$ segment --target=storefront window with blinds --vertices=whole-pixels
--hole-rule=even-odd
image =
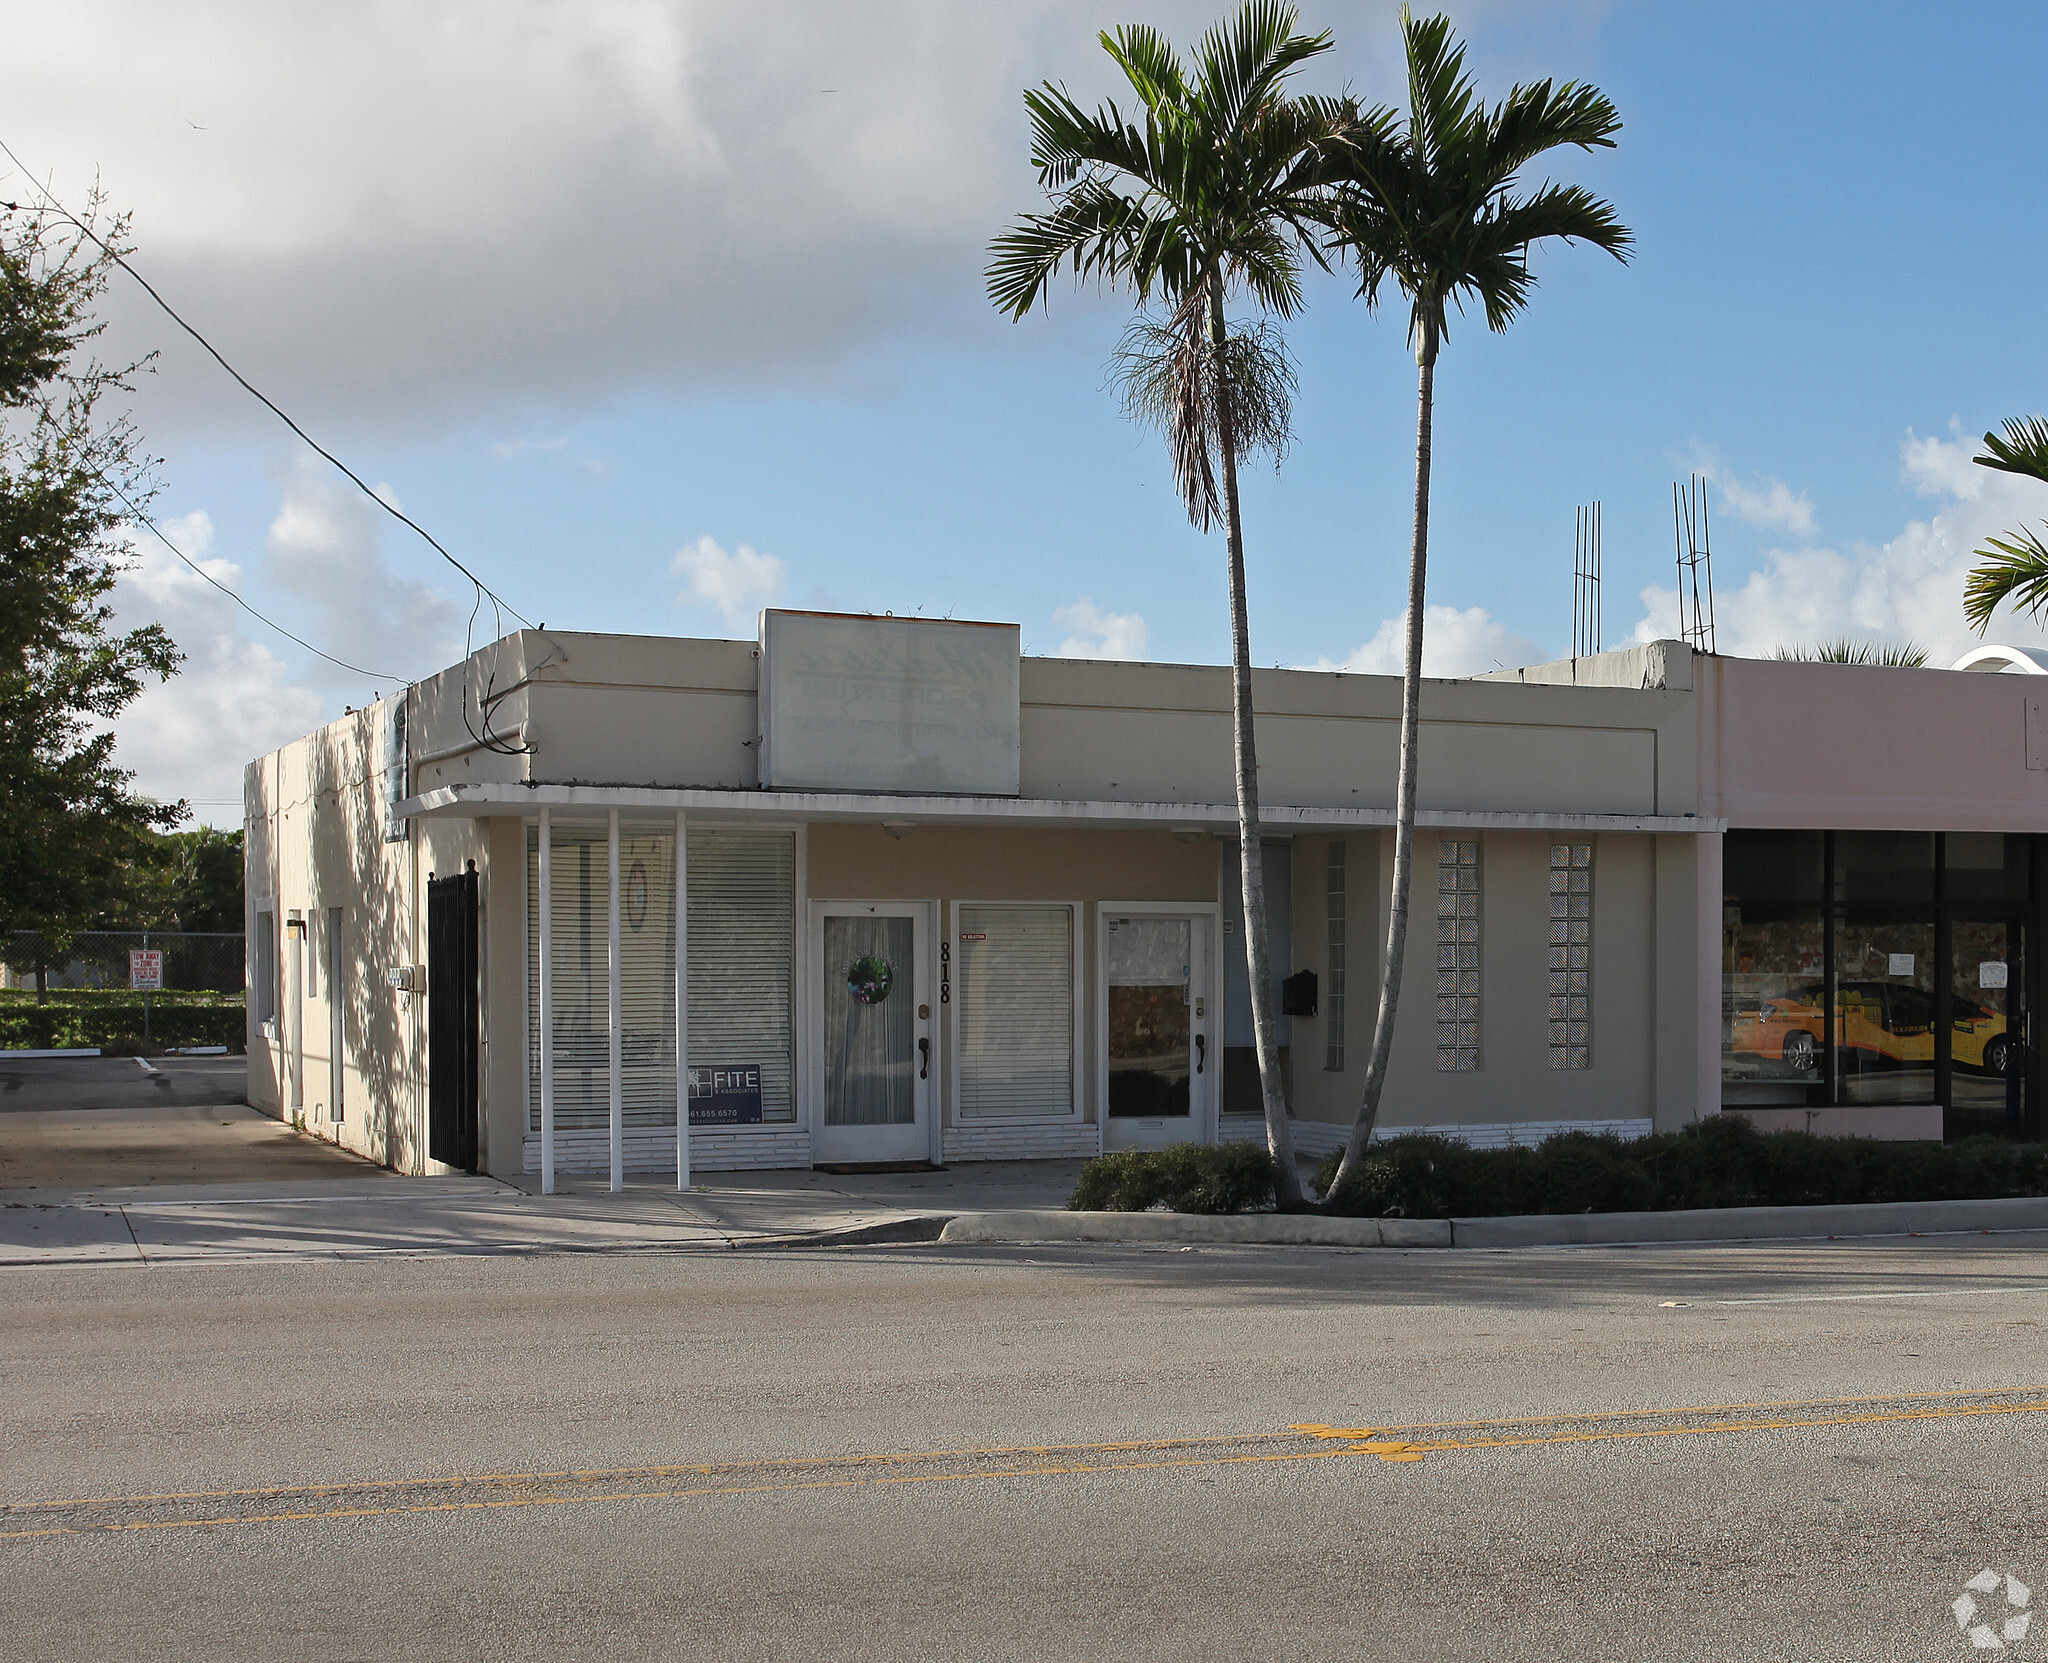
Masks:
[[[794,1121],[793,1062],[794,916],[794,833],[770,831],[693,829],[689,835],[688,953],[692,1066],[760,1067],[763,1122]],[[553,832],[555,1123],[563,1130],[599,1129],[608,1124],[608,847],[604,826],[555,826]],[[673,834],[622,827],[620,843],[621,986],[624,1120],[629,1129],[675,1125],[675,867]],[[539,1129],[538,830],[528,828],[528,1088],[530,1128]]]
[[[963,1120],[1071,1117],[1074,1112],[1074,913],[1069,905],[961,905],[957,909],[956,999],[960,1090],[958,1112]]]

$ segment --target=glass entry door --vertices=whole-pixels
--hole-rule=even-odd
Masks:
[[[1102,929],[1102,969],[1105,999],[1105,1148],[1150,1147],[1207,1139],[1215,1073],[1209,957],[1210,918],[1202,915],[1105,913]]]
[[[1957,921],[1952,922],[1947,1014],[1950,1076],[1947,1120],[1950,1137],[1986,1132],[2018,1137],[2026,1122],[2024,1047],[2026,1024],[2023,925],[2015,918]]]
[[[928,909],[919,903],[823,904],[816,908],[818,1022],[814,1077],[818,1085],[813,1157],[816,1162],[887,1162],[932,1160],[933,1029],[926,978]]]

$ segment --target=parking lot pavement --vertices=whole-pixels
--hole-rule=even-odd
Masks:
[[[168,1104],[209,1105],[242,1103],[246,1094],[246,1058],[238,1056],[139,1058],[119,1057],[0,1058],[0,1113],[142,1109]]]
[[[0,1192],[32,1192],[39,1199],[91,1187],[134,1187],[231,1182],[305,1182],[365,1176],[378,1170],[366,1161],[316,1140],[246,1106],[246,1060],[239,1057],[169,1058],[0,1058]]]

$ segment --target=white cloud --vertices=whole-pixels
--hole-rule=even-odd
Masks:
[[[948,329],[962,314],[988,319],[980,278],[988,236],[1038,195],[1028,163],[1023,88],[1062,77],[1086,103],[1114,89],[1115,74],[1094,35],[1110,17],[1097,1],[817,0],[371,0],[329,7],[242,0],[176,6],[141,0],[8,5],[0,85],[9,145],[72,202],[98,178],[134,217],[138,267],[246,372],[290,409],[335,417],[432,422],[520,401],[578,404],[619,391],[837,373],[848,352],[902,327]],[[109,292],[123,347],[164,346],[163,372],[142,390],[145,428],[162,436],[180,419],[262,424],[269,420],[127,283]],[[1304,86],[1393,90],[1392,5],[1382,0],[1340,29],[1339,49],[1304,77]],[[1133,10],[1185,44],[1217,18],[1214,0],[1148,0]],[[1466,24],[1513,8],[1491,0],[1460,13]],[[80,104],[78,70],[88,64],[93,98]],[[1503,81],[1535,64],[1494,62]],[[25,188],[0,162],[0,190]],[[1482,51],[1535,52],[1517,39]]]
[[[1140,614],[1104,612],[1086,595],[1073,603],[1054,610],[1053,620],[1062,628],[1071,632],[1056,651],[1058,657],[1109,660],[1129,660],[1142,658],[1149,641],[1149,624]]]
[[[135,564],[118,582],[111,601],[120,628],[161,621],[186,655],[182,671],[165,685],[151,684],[117,721],[116,761],[136,772],[135,789],[162,799],[192,798],[197,820],[225,826],[241,825],[242,766],[249,760],[312,729],[323,719],[322,699],[306,687],[292,685],[288,668],[265,646],[241,634],[244,618],[234,603],[145,533],[135,543]],[[214,527],[202,511],[161,523],[167,536],[220,584],[239,593],[243,573],[233,562],[208,556]]]
[[[600,458],[572,450],[569,436],[559,435],[550,438],[505,440],[492,443],[488,448],[493,460],[502,463],[541,461],[582,473],[593,478],[608,477],[612,471],[611,466]]]
[[[388,518],[351,486],[325,472],[325,466],[308,459],[285,470],[283,499],[266,535],[270,574],[288,591],[312,605],[313,617],[301,632],[319,649],[370,671],[385,685],[431,674],[461,658],[466,608],[424,584],[395,576],[382,545]],[[315,660],[307,671],[313,678],[362,689],[362,678]],[[485,640],[495,638],[497,621],[487,603],[479,622]],[[390,499],[389,487],[378,487],[380,496]]]
[[[1902,446],[1902,471],[1923,493],[1946,500],[1928,520],[1913,521],[1881,547],[1775,549],[1738,585],[1719,589],[1715,604],[1718,650],[1735,656],[1769,656],[1777,647],[1819,643],[1844,636],[1896,642],[1911,640],[1930,650],[1930,663],[1945,665],[1980,640],[1962,619],[1961,600],[1965,577],[1986,538],[2048,518],[2048,491],[2037,482],[1974,466],[1972,441],[1909,436]],[[1677,592],[1654,586],[1640,592],[1647,613],[1632,633],[1638,641],[1677,635]],[[2015,644],[2042,644],[2042,626],[2006,611],[1993,620],[1987,639]]]
[[[1546,661],[1550,655],[1536,643],[1494,620],[1483,606],[1461,609],[1439,605],[1424,608],[1423,674],[1433,677],[1455,678]],[[1406,613],[1385,620],[1373,637],[1340,661],[1324,657],[1306,668],[1325,671],[1399,675],[1404,668]]]
[[[1070,0],[963,6],[932,0],[391,0],[329,8],[234,0],[195,9],[121,0],[70,0],[64,6],[10,6],[0,83],[10,145],[73,200],[98,176],[134,215],[139,267],[237,362],[288,407],[421,416],[446,405],[721,380],[736,374],[826,372],[847,347],[928,315],[935,287],[977,310],[985,239],[1032,192],[1020,90],[1063,65],[1085,87],[1101,78],[1093,9]],[[170,347],[144,412],[197,405],[219,420],[257,421],[253,406],[124,285],[109,300],[140,338]],[[1166,0],[1166,21],[1184,36],[1207,6]],[[94,108],[83,116],[69,67],[93,65]]]
[[[1778,529],[1800,538],[1810,538],[1818,528],[1810,497],[1794,491],[1781,480],[1766,475],[1746,482],[1710,451],[1695,449],[1692,467],[1717,487],[1725,508],[1743,522],[1768,529]]]
[[[671,571],[687,581],[679,602],[715,607],[729,629],[750,625],[757,612],[778,596],[787,582],[787,570],[780,559],[742,543],[729,552],[707,534],[674,554]]]

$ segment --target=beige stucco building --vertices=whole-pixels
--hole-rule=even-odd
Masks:
[[[682,1100],[690,1169],[1022,1158],[1258,1134],[1231,804],[1227,673],[1221,668],[1020,658],[1015,627],[770,612],[758,643],[526,631],[251,764],[247,777],[251,1100],[404,1172],[674,1172]],[[1937,1136],[1956,1103],[2017,1129],[2031,1124],[2022,1036],[2034,831],[2048,831],[2048,786],[2021,677],[1751,663],[1663,644],[1425,688],[1416,913],[1383,1123],[1498,1143],[1579,1127],[1637,1134],[1729,1108],[1828,1129]],[[1255,675],[1266,852],[1290,1104],[1303,1150],[1335,1148],[1355,1110],[1383,952],[1400,683],[1388,677],[1273,670]],[[1902,1036],[1899,1011],[1966,981],[1982,1021]]]

